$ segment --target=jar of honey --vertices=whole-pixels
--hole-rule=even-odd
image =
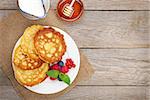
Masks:
[[[57,9],[57,13],[60,18],[66,21],[75,21],[80,18],[84,10],[83,2],[80,0],[61,0],[58,2]]]

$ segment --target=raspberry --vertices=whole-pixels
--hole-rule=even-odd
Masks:
[[[62,74],[63,73],[67,73],[69,70],[67,66],[63,66],[61,69]]]
[[[76,65],[74,64],[72,64],[72,66],[74,69]]]
[[[56,80],[58,78],[54,78],[50,77],[51,80]]]
[[[53,70],[60,70],[60,66],[57,64],[54,65],[50,68]]]
[[[71,68],[76,66],[72,60],[73,59],[66,59],[66,62],[65,64],[70,70]]]

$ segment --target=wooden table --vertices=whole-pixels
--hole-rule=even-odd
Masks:
[[[80,21],[75,24],[66,24],[67,29],[75,40],[80,48],[87,56],[90,61],[94,67],[95,73],[91,79],[81,83],[77,86],[70,92],[64,95],[59,98],[61,100],[96,100],[150,100],[150,40],[149,42],[150,36],[150,31],[149,33],[150,25],[149,21],[150,19],[149,13],[150,13],[150,0],[84,0],[85,7],[85,11],[83,16]],[[0,100],[20,100],[16,93],[11,85],[10,81],[4,75],[0,69]],[[17,10],[16,0],[1,0],[0,7],[0,19],[9,13]],[[57,0],[52,0],[52,8],[56,8]]]

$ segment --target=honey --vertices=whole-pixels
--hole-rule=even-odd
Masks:
[[[83,4],[81,0],[76,0],[72,6],[73,10],[73,14],[70,16],[69,17],[64,15],[63,10],[64,12],[64,8],[66,5],[70,5],[72,1],[73,0],[60,0],[57,6],[57,13],[60,18],[66,21],[74,21],[80,18],[83,12],[84,8]]]

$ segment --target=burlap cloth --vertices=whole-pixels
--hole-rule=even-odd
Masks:
[[[94,72],[93,68],[92,67],[85,56],[84,56],[82,52],[80,50],[81,58],[81,63],[79,72],[75,80],[72,84],[72,85],[67,88],[64,90],[58,93],[50,95],[42,95],[35,93],[32,92],[28,90],[19,84],[18,83],[15,78],[13,72],[11,64],[11,56],[13,48],[16,42],[22,34],[24,32],[25,28],[31,25],[36,24],[47,25],[51,25],[59,27],[63,29],[63,24],[57,16],[54,10],[51,10],[48,15],[47,18],[37,21],[31,21],[23,17],[19,12],[20,11],[13,11],[9,14],[7,14],[4,16],[3,17],[1,21],[0,19],[0,64],[2,64],[2,70],[6,75],[8,77],[17,93],[22,99],[33,100],[37,100],[54,99],[59,96],[66,93],[72,89],[74,87],[81,81],[89,79]],[[65,24],[70,24],[68,23],[67,23]]]

